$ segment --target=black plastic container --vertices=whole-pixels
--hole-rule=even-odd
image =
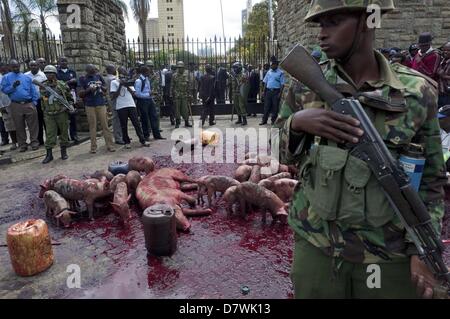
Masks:
[[[158,256],[171,256],[176,252],[177,246],[176,218],[174,209],[167,205],[163,204],[159,204],[150,207],[145,210],[142,216],[142,220],[144,227],[144,231],[146,246],[149,255]]]

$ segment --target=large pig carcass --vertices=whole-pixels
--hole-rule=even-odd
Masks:
[[[164,168],[151,173],[144,177],[142,181],[137,188],[136,195],[140,206],[143,210],[157,204],[166,204],[171,206],[176,210],[177,226],[178,230],[186,231],[190,229],[190,223],[185,216],[198,216],[211,214],[211,210],[207,209],[196,209],[196,198],[187,194],[182,191],[186,185],[191,186],[195,181],[185,174],[176,169]],[[181,204],[187,203],[191,208],[183,208]]]

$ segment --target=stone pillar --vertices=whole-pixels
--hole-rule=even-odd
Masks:
[[[59,19],[61,25],[62,39],[64,46],[64,52],[69,61],[70,65],[78,72],[84,72],[85,65],[91,63],[95,65],[102,71],[106,65],[113,63],[117,65],[125,62],[126,51],[125,23],[121,8],[116,5],[110,0],[58,0]],[[69,5],[78,5],[80,9],[81,18],[79,27],[68,26],[67,19],[72,14],[67,12]]]
[[[88,64],[94,64],[102,74],[108,64],[122,65],[126,60],[126,48],[125,25],[122,9],[115,4],[110,0],[57,0],[64,52],[69,61],[69,66],[75,70],[80,78],[85,72],[85,66]],[[88,131],[87,119],[84,110],[80,110],[78,117],[78,130],[83,132]],[[73,25],[71,18],[76,11],[80,13],[79,25]],[[76,10],[71,9],[71,5],[77,6]]]

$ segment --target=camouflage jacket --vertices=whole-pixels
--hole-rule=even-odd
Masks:
[[[440,233],[442,217],[444,213],[443,190],[446,180],[443,155],[441,145],[439,124],[436,116],[437,102],[436,83],[415,71],[398,64],[391,65],[381,54],[375,53],[380,66],[380,80],[366,82],[358,92],[354,83],[340,66],[334,60],[326,61],[322,66],[327,81],[335,86],[344,95],[357,97],[371,118],[384,141],[393,154],[398,154],[411,143],[423,145],[426,162],[419,192],[430,213],[434,226]],[[311,207],[311,203],[305,192],[305,186],[298,184],[290,210],[289,223],[297,235],[305,239],[328,255],[338,259],[358,263],[384,263],[394,261],[416,253],[415,248],[400,221],[395,214],[391,221],[380,227],[372,227],[365,225],[351,225],[339,222],[324,221]],[[294,113],[302,109],[315,108],[330,108],[315,93],[291,80],[291,86],[284,97],[276,125],[280,130],[280,155],[282,163],[300,165],[310,156],[312,144],[316,145],[320,138],[297,132],[291,131],[291,121]],[[363,92],[375,95],[393,103],[403,100],[404,111],[400,113],[381,110],[377,105],[376,99],[372,100],[361,96]]]
[[[246,72],[242,72],[237,75],[233,75],[232,78],[232,91],[234,95],[240,95],[244,97],[248,95],[249,87],[249,79]]]
[[[50,95],[44,88],[40,88],[41,100],[41,106],[44,113],[48,115],[53,115],[61,113],[67,111],[64,105]],[[74,103],[73,98],[69,87],[65,82],[57,80],[56,86],[49,85],[48,80],[42,84],[49,86],[66,99],[70,103]]]
[[[175,98],[185,97],[186,98],[190,96],[190,91],[191,85],[187,71],[183,71],[185,72],[181,74],[177,72],[174,73],[172,78],[171,85],[171,95]]]
[[[157,103],[162,101],[162,93],[161,78],[159,72],[153,72],[149,77],[151,83],[152,93],[153,98]]]

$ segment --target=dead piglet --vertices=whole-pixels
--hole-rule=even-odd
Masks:
[[[40,186],[39,198],[44,198],[44,195],[47,191],[52,190],[54,189],[54,185],[59,181],[64,179],[68,179],[68,177],[64,175],[58,175],[50,179],[48,179],[43,182]]]
[[[299,182],[297,180],[289,179],[281,179],[274,182],[273,183],[273,187],[271,190],[285,203],[290,203],[292,200],[294,193],[295,189],[297,186]]]
[[[114,200],[112,204],[112,206],[114,210],[120,217],[124,225],[128,224],[129,219],[131,219],[131,214],[128,202],[132,196],[128,194],[128,188],[126,183],[124,182],[120,182],[117,186],[114,195]]]
[[[65,212],[69,216],[78,214],[70,210],[69,204],[66,199],[56,192],[49,190],[44,195],[44,201],[46,208],[46,216],[53,222],[57,222],[59,228],[59,219],[61,214]],[[69,225],[70,227],[70,222]]]
[[[185,183],[181,185],[181,191],[186,192],[197,191],[199,189],[198,184],[190,183]]]
[[[221,194],[225,193],[228,188],[239,185],[240,182],[232,178],[225,176],[207,176],[200,179],[199,183],[198,200],[204,203],[203,196],[206,194],[208,198],[208,205],[211,209],[212,201],[213,194],[216,199],[217,197],[217,193],[221,193]]]
[[[126,183],[127,179],[127,176],[123,174],[118,174],[111,180],[110,184],[110,188],[111,192],[115,192],[116,190],[116,188],[119,183]]]
[[[247,182],[249,179],[252,173],[252,166],[248,165],[241,165],[236,171],[234,175],[234,178],[238,181],[242,183],[243,182]]]
[[[55,187],[55,191],[68,200],[75,201],[85,201],[89,214],[89,219],[94,220],[93,214],[94,212],[94,204],[95,200],[107,197],[112,194],[109,188],[109,182],[88,182],[77,180],[69,179],[65,179],[67,180],[62,180],[56,183]]]
[[[173,179],[179,183],[196,183],[196,181],[179,170],[170,168],[163,168],[151,174],[152,177],[160,177]]]
[[[241,184],[237,186],[236,191],[238,199],[241,205],[241,214],[247,215],[247,206],[252,205],[259,208],[263,215],[263,221],[265,224],[266,218],[266,213],[269,212],[272,216],[273,220],[280,220],[282,223],[286,223],[288,214],[286,210],[286,206],[284,202],[273,192],[262,187],[256,184],[250,182],[246,182]]]
[[[155,165],[152,159],[148,157],[133,157],[133,158],[129,160],[128,165],[129,163],[129,170],[132,171],[145,172],[147,175],[155,170]]]
[[[99,170],[94,173],[94,174],[89,177],[92,179],[96,179],[102,181],[103,177],[107,179],[106,180],[110,182],[114,177],[114,175],[110,172],[107,170]]]

